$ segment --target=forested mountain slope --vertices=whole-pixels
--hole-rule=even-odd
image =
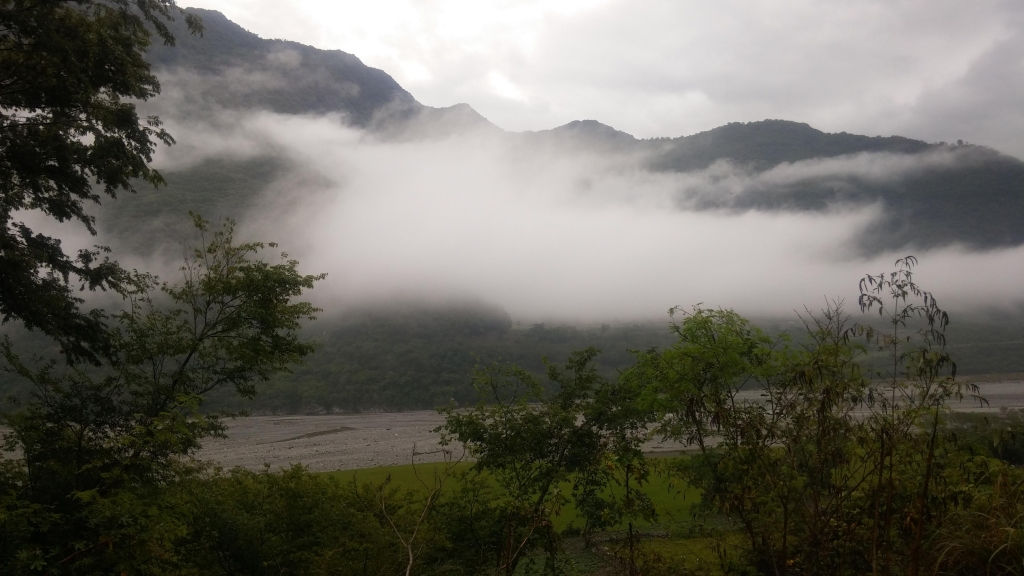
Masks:
[[[390,104],[415,110],[419,105],[412,96],[383,71],[365,66],[356,56],[339,51],[322,51],[293,42],[263,39],[245,30],[216,11],[193,9],[203,20],[205,31],[204,36],[192,36],[175,29],[177,42],[173,48],[156,43],[150,48],[149,59],[154,68],[165,73],[189,73],[197,78],[192,85],[201,89],[188,95],[187,105],[200,107],[214,105],[229,109],[259,108],[287,114],[345,113],[353,124],[363,126],[368,125],[377,111]]]
[[[776,120],[767,120],[762,122],[742,123],[731,123],[708,131],[673,139],[666,139],[662,153],[652,163],[652,167],[663,170],[684,171],[703,169],[724,158],[761,170],[772,168],[783,163],[791,163],[818,158],[831,158],[845,155],[870,152],[881,153],[915,154],[937,148],[937,145],[898,136],[884,137],[873,137],[843,133],[832,134],[819,131],[804,123]]]
[[[303,413],[327,411],[401,410],[443,406],[453,402],[465,406],[477,400],[470,378],[473,370],[497,362],[511,362],[541,375],[545,371],[543,356],[555,364],[565,361],[571,351],[595,345],[602,353],[596,359],[599,370],[609,378],[636,362],[632,352],[670,345],[674,340],[666,321],[607,325],[572,326],[516,323],[501,309],[483,306],[393,306],[386,309],[367,309],[333,321],[326,319],[310,329],[310,334],[321,342],[321,348],[291,374],[278,377],[264,386],[253,402],[241,402],[226,393],[213,399],[210,406],[270,413]],[[989,318],[958,318],[947,332],[960,376],[1024,373],[1024,312],[995,321]],[[804,336],[800,323],[788,320],[762,319],[756,323],[771,334],[786,332],[798,340]]]
[[[149,61],[162,77],[173,77],[189,114],[217,113],[226,110],[264,110],[284,114],[342,114],[348,123],[358,127],[385,131],[393,123],[407,123],[425,119],[448,119],[456,124],[494,127],[466,105],[438,109],[422,105],[385,72],[365,65],[354,55],[338,50],[321,50],[295,42],[261,38],[232,22],[219,12],[201,9],[188,9],[202,18],[205,28],[203,37],[186,34],[181,20],[173,26],[177,40],[174,47],[155,44],[149,49]]]
[[[884,137],[824,133],[805,124],[776,120],[748,123],[735,123],[694,135],[667,141],[650,165],[655,169],[677,171],[702,170],[725,158],[752,173],[782,173],[785,166],[827,166],[826,158],[839,165],[840,159],[850,165],[832,170],[808,170],[806,177],[766,179],[731,197],[702,194],[685,199],[696,209],[792,211],[825,211],[837,207],[879,204],[882,216],[860,235],[860,249],[867,254],[897,249],[925,249],[957,244],[976,249],[1008,247],[1024,244],[1024,228],[1018,224],[1024,212],[1024,162],[982,146],[943,143],[931,144],[898,136]],[[920,164],[906,169],[893,168],[884,178],[868,166],[872,160],[881,165],[920,158]],[[859,162],[864,164],[862,171],[852,168]]]

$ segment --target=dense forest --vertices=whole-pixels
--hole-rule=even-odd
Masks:
[[[323,322],[308,332],[319,344],[318,349],[288,375],[280,375],[264,385],[259,396],[244,403],[223,398],[211,398],[212,405],[261,413],[315,413],[335,411],[400,410],[442,407],[452,403],[465,406],[476,401],[471,379],[474,369],[498,362],[510,362],[541,376],[544,372],[543,357],[560,364],[575,350],[593,347],[602,352],[593,362],[602,375],[610,377],[634,364],[635,353],[666,346],[673,341],[667,318],[660,322],[594,326],[515,324],[503,311],[472,306],[444,308],[412,307],[361,312],[336,323]],[[961,376],[999,379],[1024,373],[1024,315],[1012,320],[958,318],[947,330]],[[753,321],[769,334],[787,333],[800,339],[804,326],[796,316],[790,319]]]
[[[603,376],[612,377],[635,362],[635,353],[666,346],[673,340],[668,321],[620,324],[572,325],[516,322],[500,308],[481,305],[431,305],[407,303],[351,311],[338,318],[320,318],[305,329],[302,335],[317,344],[316,350],[297,365],[259,385],[259,394],[253,399],[242,399],[227,391],[212,394],[205,405],[210,410],[243,410],[253,414],[296,414],[423,409],[472,404],[476,398],[472,383],[473,370],[497,362],[512,362],[539,376],[545,372],[543,358],[562,363],[573,351],[593,347],[601,351],[594,364]],[[1024,373],[1024,314],[1003,315],[1000,319],[983,316],[959,317],[946,330],[962,377],[1001,379]],[[46,337],[19,332],[17,348],[26,358],[56,356],[58,348]],[[800,337],[804,327],[797,316],[786,319],[753,319],[754,323],[767,333]],[[22,396],[30,392],[32,385],[15,375],[0,373],[0,394]]]

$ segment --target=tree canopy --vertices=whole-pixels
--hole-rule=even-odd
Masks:
[[[58,222],[77,221],[95,235],[94,220],[86,208],[103,197],[135,191],[135,180],[158,186],[163,178],[150,165],[156,145],[174,143],[156,117],[140,118],[133,101],[147,100],[159,92],[159,82],[144,57],[153,33],[165,44],[175,43],[166,23],[178,8],[173,0],[4,0],[0,5],[0,255],[0,313],[4,322],[17,320],[58,340],[69,360],[96,361],[104,346],[101,314],[82,311],[83,299],[75,295],[75,284],[81,289],[119,289],[126,278],[101,246],[67,255],[59,238],[34,230],[26,221],[39,214]],[[201,21],[193,15],[183,16],[190,33],[202,33]]]
[[[299,338],[299,321],[312,320],[317,308],[297,299],[324,275],[300,275],[295,261],[282,254],[279,262],[267,261],[263,252],[274,245],[235,242],[231,221],[211,232],[205,220],[194,218],[202,240],[181,266],[181,281],[170,285],[142,272],[128,275],[127,309],[108,317],[109,350],[100,366],[61,366],[53,361],[36,368],[21,360],[6,341],[0,348],[8,366],[34,385],[33,399],[20,410],[0,420],[12,430],[5,437],[5,448],[19,449],[22,461],[0,459],[0,482],[8,481],[6,496],[0,498],[0,526],[11,538],[0,537],[0,565],[23,570],[30,566],[114,573],[154,559],[132,551],[141,543],[159,550],[175,528],[168,518],[152,510],[154,489],[190,470],[187,459],[205,437],[224,432],[219,418],[196,412],[206,394],[224,386],[248,397],[256,393],[254,385],[312,352],[314,345]],[[4,553],[12,541],[19,542],[18,556]],[[110,555],[97,550],[97,541],[117,550]]]

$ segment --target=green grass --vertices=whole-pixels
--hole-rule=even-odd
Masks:
[[[328,472],[322,474],[348,483],[354,479],[360,484],[380,484],[390,475],[391,484],[408,490],[423,491],[433,484],[433,474],[443,472],[443,463],[423,463],[415,466],[407,465],[369,468]],[[650,497],[658,513],[656,525],[677,523],[689,519],[691,506],[699,501],[699,491],[692,487],[684,485],[662,473],[652,473],[650,480],[644,487],[643,491]],[[562,529],[575,525],[582,526],[582,521],[571,503],[562,509],[555,521],[557,528]],[[457,485],[459,475],[471,473],[472,463],[463,462],[456,465],[453,476],[448,481],[448,486]],[[557,488],[567,493],[571,493],[571,485],[564,483]],[[620,487],[615,487],[614,492],[622,491]]]
[[[649,482],[644,486],[644,492],[652,499],[659,516],[655,523],[638,526],[639,531],[647,536],[644,540],[644,547],[662,559],[663,563],[671,569],[699,570],[711,574],[716,573],[717,557],[713,549],[714,541],[709,538],[697,536],[691,531],[691,507],[699,501],[700,494],[697,489],[671,479],[662,471],[670,466],[656,465]],[[426,463],[415,465],[391,466],[329,472],[321,474],[346,482],[378,484],[390,477],[392,485],[409,490],[424,492],[433,482],[433,474],[443,472],[444,463]],[[609,566],[611,551],[624,536],[625,526],[615,526],[598,539],[605,542],[590,550],[581,549],[582,538],[567,539],[565,552],[580,574],[600,573]],[[559,530],[582,526],[582,520],[571,503],[560,511],[554,523]],[[448,480],[447,489],[456,486],[460,475],[471,474],[472,463],[464,462],[456,465],[453,476]],[[656,459],[661,463],[670,464],[675,457]],[[571,492],[571,486],[564,484],[558,489]]]
[[[389,476],[393,485],[409,490],[424,491],[423,481],[430,487],[435,472],[439,473],[443,471],[444,462],[417,464],[415,467],[411,465],[389,466],[327,472],[321,473],[325,476],[336,478],[344,482],[351,482],[354,477],[359,484],[369,483],[378,484],[382,482]],[[473,463],[463,462],[455,465],[455,473],[468,472]]]

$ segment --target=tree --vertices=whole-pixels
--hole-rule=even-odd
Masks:
[[[297,465],[284,470],[255,472],[238,468],[225,472],[219,471],[176,484],[170,491],[185,504],[189,520],[189,533],[180,549],[184,560],[177,573],[197,576],[295,574],[313,574],[343,576],[367,574],[398,574],[401,563],[396,561],[403,551],[389,527],[363,506],[364,491],[338,478],[310,472]],[[411,500],[404,494],[394,500]]]
[[[479,405],[468,411],[447,410],[445,424],[440,428],[443,446],[456,440],[466,446],[470,455],[476,459],[475,470],[492,474],[501,490],[505,519],[502,550],[497,561],[497,571],[511,576],[539,534],[548,549],[547,570],[554,570],[557,550],[557,537],[551,519],[569,499],[560,490],[560,485],[581,472],[602,465],[605,445],[594,405],[594,392],[604,382],[591,364],[598,350],[589,348],[571,354],[564,367],[548,364],[548,377],[558,388],[547,396],[539,381],[527,371],[515,366],[496,366],[478,373],[474,379],[482,401]]]
[[[779,344],[732,310],[708,310],[697,306],[691,311],[669,310],[672,318],[681,313],[683,321],[671,325],[677,340],[671,347],[642,354],[630,372],[630,377],[645,384],[649,401],[656,412],[655,433],[665,439],[671,439],[698,450],[693,456],[679,461],[679,473],[685,482],[702,490],[701,507],[707,512],[727,511],[727,516],[739,526],[749,543],[747,559],[756,565],[771,557],[777,533],[765,528],[762,506],[777,495],[767,485],[765,475],[775,457],[773,423],[764,404],[744,402],[740,393],[760,388],[779,373],[777,348]]]
[[[805,318],[806,334],[793,345],[766,336],[732,311],[695,309],[674,329],[679,339],[674,347],[642,356],[633,372],[647,382],[660,414],[659,434],[697,448],[698,452],[677,467],[684,480],[701,490],[703,510],[730,521],[733,534],[742,534],[743,545],[733,542],[720,548],[724,568],[768,574],[918,574],[928,570],[927,562],[936,562],[927,539],[944,535],[947,549],[962,552],[961,542],[951,542],[943,525],[952,518],[969,519],[961,510],[977,495],[984,496],[983,481],[990,464],[983,458],[974,459],[943,431],[949,402],[979,393],[976,385],[954,380],[955,366],[944,348],[943,329],[949,320],[932,295],[913,282],[914,258],[897,260],[895,272],[867,277],[861,284],[861,309],[877,307],[884,319],[884,329],[865,324],[853,325],[838,301],[829,302],[825,310]],[[1016,491],[1010,499],[995,497],[995,509],[1015,509]],[[854,341],[858,335],[866,336],[874,351]],[[1017,520],[999,521],[994,526],[1012,525]],[[744,388],[758,395],[739,395]]]
[[[85,210],[88,203],[99,203],[103,195],[113,198],[120,192],[134,192],[137,179],[155,186],[163,182],[160,174],[149,166],[157,142],[169,145],[174,142],[156,117],[140,118],[133,101],[147,100],[159,93],[159,83],[144,58],[152,33],[169,46],[175,42],[166,24],[177,7],[174,0],[3,0],[0,4],[0,244],[0,314],[4,323],[15,319],[58,340],[69,361],[86,360],[95,364],[111,343],[105,340],[104,320],[99,312],[82,310],[83,299],[75,295],[75,284],[81,289],[125,289],[129,280],[103,247],[80,250],[75,257],[66,254],[59,239],[33,230],[24,220],[27,211],[61,222],[76,220],[95,236],[94,218]],[[192,34],[203,31],[197,16],[185,14],[184,19]]]
[[[942,507],[945,503],[930,496],[943,467],[940,433],[949,400],[961,401],[967,394],[983,404],[978,385],[955,380],[956,365],[945,348],[945,329],[949,322],[948,314],[940,308],[934,295],[923,289],[914,281],[913,271],[918,259],[908,256],[896,261],[893,272],[865,276],[861,281],[859,303],[864,313],[875,307],[887,326],[882,331],[867,325],[858,326],[857,331],[868,339],[887,362],[874,373],[877,384],[872,390],[868,422],[879,447],[878,473],[875,484],[872,566],[873,573],[888,572],[891,568],[890,534],[897,488],[894,478],[902,466],[911,475],[907,482],[913,487],[912,504],[899,511],[912,527],[907,557],[908,573],[915,576],[921,572],[925,526],[936,505]],[[898,454],[900,443],[914,446]],[[923,459],[906,456],[924,454]]]
[[[424,491],[423,501],[413,503],[418,510],[406,515],[409,520],[402,522],[401,515],[394,508],[410,507],[408,501],[402,503],[401,498],[396,498],[396,491],[389,489],[391,478],[390,473],[383,482],[373,487],[375,505],[379,508],[378,513],[391,529],[403,549],[405,564],[405,576],[412,576],[414,565],[426,545],[422,543],[428,528],[428,521],[444,492],[445,485],[463,458],[453,459],[453,452],[449,449],[427,452],[418,452],[414,444],[411,461],[414,476]],[[435,454],[442,454],[443,466],[433,467],[430,483],[421,475],[416,463],[416,456]],[[357,481],[353,475],[353,485]]]
[[[282,254],[279,263],[267,262],[261,254],[275,244],[234,243],[232,221],[210,234],[208,223],[197,216],[194,221],[202,241],[181,267],[182,280],[173,286],[147,274],[131,273],[126,310],[110,317],[107,337],[111,345],[100,366],[60,366],[52,360],[36,370],[26,365],[5,341],[2,352],[11,368],[35,385],[34,401],[4,420],[11,430],[4,440],[8,448],[21,450],[23,460],[1,462],[0,565],[14,570],[35,566],[57,571],[97,571],[111,573],[144,567],[151,572],[173,558],[174,542],[181,527],[164,517],[158,504],[162,486],[189,470],[188,456],[199,447],[202,438],[224,432],[219,418],[198,411],[205,395],[225,386],[248,398],[255,394],[255,385],[314,351],[314,345],[299,338],[300,321],[313,319],[317,309],[309,303],[295,300],[325,275],[300,275],[297,262]]]
[[[608,528],[625,523],[627,530],[625,566],[629,576],[639,575],[637,521],[653,522],[658,516],[652,499],[642,490],[650,478],[651,467],[642,450],[644,442],[649,439],[655,413],[648,398],[644,380],[627,371],[616,380],[606,381],[596,388],[588,419],[595,421],[603,439],[603,460],[600,465],[585,467],[578,472],[574,481],[574,494],[577,510],[585,517],[584,538],[587,545],[594,530]]]

